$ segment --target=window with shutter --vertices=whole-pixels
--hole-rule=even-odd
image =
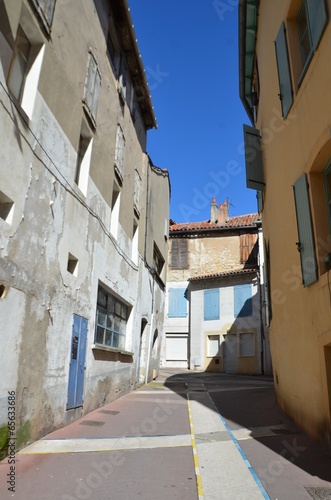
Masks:
[[[263,174],[263,168],[261,146],[261,139],[259,130],[249,126],[244,125],[244,138],[245,152],[246,174],[246,184],[248,188],[254,189],[259,191],[263,191],[265,186]]]
[[[31,31],[29,28],[30,21],[22,16],[21,23],[18,28],[7,80],[8,87],[13,95],[17,100],[27,116],[31,119],[33,114],[34,106],[37,94],[39,79],[41,71],[45,49],[45,45],[42,40],[42,34],[37,41],[38,35],[34,33],[33,38],[29,39]]]
[[[171,247],[171,269],[188,269],[188,240],[185,238],[177,238],[172,240]]]
[[[246,266],[256,266],[257,264],[258,245],[257,244],[257,234],[240,234],[240,262],[248,265]]]
[[[277,36],[275,44],[278,73],[278,75],[280,92],[279,95],[281,102],[282,114],[285,119],[291,107],[293,102],[293,92],[290,71],[289,61],[286,37],[286,32],[284,23],[282,23]]]
[[[220,289],[213,289],[209,290],[204,290],[204,320],[218,320],[220,317]]]
[[[79,139],[79,142],[77,155],[75,177],[75,182],[78,186],[84,195],[86,196],[87,192],[88,183],[92,151],[92,147],[93,139],[87,135],[84,128],[81,132]]]
[[[122,129],[120,125],[118,125],[117,130],[116,144],[115,151],[115,166],[116,172],[122,182],[123,182],[124,172],[124,152],[125,142],[124,135]]]
[[[250,357],[255,356],[255,337],[253,332],[246,332],[244,333],[240,333],[239,336],[239,355],[242,357]]]
[[[318,46],[322,36],[325,27],[327,23],[327,13],[326,9],[325,0],[305,0],[308,16],[308,20],[310,31],[310,33],[313,49],[316,50]]]
[[[300,253],[301,267],[302,271],[303,285],[305,287],[313,283],[317,280],[317,266],[314,237],[312,224],[309,194],[309,187],[306,174],[303,174],[294,184],[294,193],[296,213],[298,234],[298,241],[297,246]]]
[[[327,17],[325,4],[325,0],[303,0],[300,6],[297,17],[297,29],[301,55],[302,67],[302,71],[298,83],[300,84],[304,76],[315,51],[317,48],[327,22]]]
[[[252,284],[243,284],[241,285],[234,285],[234,315],[237,319],[237,317],[247,317],[252,316]]]
[[[88,61],[86,81],[84,93],[83,104],[85,110],[88,116],[92,123],[93,127],[96,127],[96,119],[98,103],[100,87],[101,85],[101,76],[95,59],[92,53],[93,52],[89,52]]]
[[[186,288],[169,288],[168,311],[168,317],[187,317],[187,300],[185,296]]]
[[[35,8],[38,13],[41,20],[48,34],[49,33],[50,33],[53,20],[56,0],[32,0],[32,2]]]
[[[138,170],[136,168],[135,171],[135,178],[134,197],[134,209],[136,213],[136,214],[139,218],[140,212],[140,201],[141,185],[142,181]]]

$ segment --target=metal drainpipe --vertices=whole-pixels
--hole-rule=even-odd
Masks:
[[[259,253],[258,251],[259,261],[258,282],[259,286],[260,304],[260,318],[261,340],[261,364],[262,374],[265,375],[265,336],[263,318],[263,298],[262,289],[261,278],[263,271],[262,265],[264,260],[264,254],[262,260],[263,244],[263,236],[262,227],[258,227],[258,243]],[[260,251],[262,246],[262,252]]]

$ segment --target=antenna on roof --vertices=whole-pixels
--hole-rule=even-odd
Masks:
[[[229,198],[226,199],[227,203],[228,207],[232,206],[231,207],[235,208],[235,205],[232,204]],[[228,214],[229,216],[233,214],[230,213],[230,209],[228,208]]]

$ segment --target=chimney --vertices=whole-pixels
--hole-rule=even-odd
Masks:
[[[226,200],[222,203],[224,204],[220,204],[218,211],[218,222],[221,224],[225,222],[228,218],[228,204]]]
[[[216,200],[216,198],[213,198],[212,201],[210,211],[210,221],[211,223],[215,223],[217,221],[218,217],[218,210]]]

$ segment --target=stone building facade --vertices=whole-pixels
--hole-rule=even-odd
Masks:
[[[271,364],[267,324],[261,313],[261,302],[263,298],[263,254],[259,214],[254,214],[232,217],[228,217],[228,206],[226,201],[218,207],[215,199],[212,200],[210,220],[204,222],[173,224],[170,227],[169,263],[167,285],[165,332],[165,341],[162,353],[162,364],[169,367],[184,367],[194,370],[203,370],[228,373],[271,374]]]
[[[4,0],[0,5],[0,126],[2,141],[0,157],[0,315],[2,356],[0,386],[0,408],[1,446],[4,451],[7,435],[7,391],[16,392],[17,442],[19,447],[71,421],[135,388],[139,382],[149,380],[157,374],[163,328],[164,296],[167,255],[167,235],[164,230],[168,222],[170,188],[168,172],[155,166],[146,152],[147,130],[157,127],[147,83],[126,0],[70,2],[58,0]]]

